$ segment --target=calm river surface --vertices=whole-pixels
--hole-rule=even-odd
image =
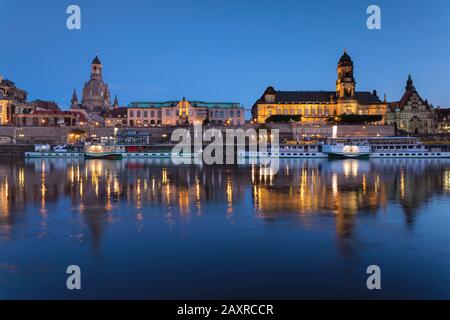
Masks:
[[[84,298],[137,298],[160,299],[257,298],[450,298],[450,160],[395,160],[389,159],[365,161],[291,160],[282,161],[280,171],[272,176],[257,165],[227,166],[175,166],[168,160],[25,160],[0,159],[0,299],[23,298],[79,299]],[[381,291],[369,291],[366,286],[366,268],[373,264],[381,266],[382,287]],[[68,265],[79,265],[82,273],[82,291],[69,291],[66,286]]]

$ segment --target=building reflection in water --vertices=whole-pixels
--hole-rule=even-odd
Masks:
[[[236,214],[244,210],[245,199],[252,199],[250,205],[256,216],[269,222],[282,218],[321,214],[333,216],[336,222],[336,231],[339,238],[351,237],[355,224],[355,216],[361,214],[374,214],[385,209],[389,202],[396,202],[403,208],[406,223],[412,225],[418,208],[431,199],[434,195],[450,191],[450,161],[437,159],[423,160],[406,159],[402,160],[385,159],[368,161],[350,160],[331,161],[319,159],[281,161],[279,173],[255,164],[235,166],[173,166],[169,160],[125,160],[121,161],[40,159],[15,162],[0,160],[0,230],[2,239],[8,239],[15,225],[32,213],[26,209],[29,205],[40,209],[42,228],[46,227],[46,219],[59,212],[49,212],[49,208],[59,200],[68,200],[74,210],[88,227],[95,248],[99,247],[104,228],[117,217],[123,214],[131,215],[139,222],[155,216],[162,217],[171,225],[177,219],[187,219],[193,215],[197,216],[223,213],[235,224]]]

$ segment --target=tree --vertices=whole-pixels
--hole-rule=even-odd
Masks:
[[[381,121],[383,119],[382,115],[364,115],[348,114],[344,114],[335,118],[331,118],[331,120],[336,122],[339,123],[372,123]]]
[[[266,120],[265,123],[282,123],[297,122],[301,121],[301,115],[271,115],[273,116],[269,116]]]

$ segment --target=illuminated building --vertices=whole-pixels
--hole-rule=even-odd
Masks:
[[[48,127],[57,126],[61,127],[66,126],[83,126],[89,124],[88,115],[81,112],[71,111],[49,110],[34,110],[29,114],[19,114],[15,115],[14,120],[14,124],[22,126],[39,126]]]
[[[0,99],[0,125],[4,125],[8,123],[9,121],[9,117],[10,101],[5,99]]]
[[[437,132],[436,115],[435,111],[432,105],[428,103],[428,101],[421,98],[413,84],[411,76],[409,75],[405,89],[405,92],[400,101],[391,103],[389,105],[388,112],[386,116],[387,123],[395,126],[400,131],[415,134],[430,134]]]
[[[233,125],[237,126],[245,124],[245,109],[239,103],[217,102],[187,101],[184,97],[181,101],[153,102],[133,102],[129,105],[127,117],[129,126],[134,127],[139,127],[157,125],[168,125],[172,126],[176,125],[197,124],[226,125]]]
[[[16,112],[16,107],[18,110],[21,106],[26,105],[27,92],[23,90],[16,87],[15,83],[10,80],[4,78],[0,74],[0,125],[5,125],[12,122],[14,115]]]
[[[105,113],[105,126],[110,127],[115,127],[128,126],[127,115],[128,117],[128,108],[126,107],[118,107]]]
[[[0,74],[0,98],[5,99],[11,100],[23,103],[25,103],[27,99],[27,92],[23,90],[16,87],[15,83],[10,80],[6,79],[5,79]]]
[[[449,134],[450,132],[450,109],[440,108],[435,109],[435,110],[437,118],[437,124],[438,132],[440,133]]]
[[[108,86],[103,80],[102,68],[102,64],[97,55],[92,62],[91,67],[91,76],[89,81],[85,83],[83,90],[82,102],[81,103],[81,108],[86,110],[90,112],[101,112],[110,109],[111,105],[110,98],[110,94]]]
[[[381,101],[378,96],[376,91],[371,92],[367,91],[356,91],[356,82],[354,78],[354,67],[353,62],[348,54],[344,52],[339,61],[337,69],[338,78],[336,82],[336,91],[280,91],[276,90],[271,86],[267,88],[261,98],[255,102],[252,108],[252,117],[254,122],[261,123],[265,123],[266,119],[273,115],[288,115],[292,116],[299,115],[303,116],[301,122],[318,123],[324,123],[331,118],[344,114],[371,115],[380,115],[384,117],[386,110],[386,101]]]

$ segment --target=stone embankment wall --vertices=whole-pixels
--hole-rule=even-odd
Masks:
[[[34,150],[33,144],[49,144],[54,145],[67,143],[69,135],[75,132],[84,132],[86,136],[90,137],[94,136],[99,137],[110,137],[114,136],[114,128],[110,127],[30,127],[0,126],[0,154],[7,155],[23,154],[24,152]],[[279,129],[279,140],[297,140],[306,135],[313,136],[328,137],[332,135],[332,126],[317,126],[293,124],[267,124],[263,125],[247,124],[242,127],[214,127],[221,130],[225,136],[225,129],[232,129],[241,128],[245,130],[250,128]],[[395,131],[393,126],[374,126],[352,125],[339,125],[337,131],[339,137],[374,136],[393,136]],[[119,135],[124,131],[135,131],[150,133],[150,144],[169,144],[172,132],[178,127],[153,127],[151,128],[119,128]],[[193,133],[192,126],[190,131]]]
[[[42,143],[55,144],[67,143],[67,139],[68,135],[77,130],[85,131],[87,135],[95,134],[98,136],[109,136],[113,135],[113,128],[101,127],[31,127],[2,126],[0,129],[0,138],[6,140],[11,139],[11,142],[17,144],[38,144]]]
[[[13,157],[18,156],[16,157],[21,157],[23,156],[25,152],[34,151],[34,146],[32,145],[25,145],[5,144],[0,144],[0,158],[3,157]]]

